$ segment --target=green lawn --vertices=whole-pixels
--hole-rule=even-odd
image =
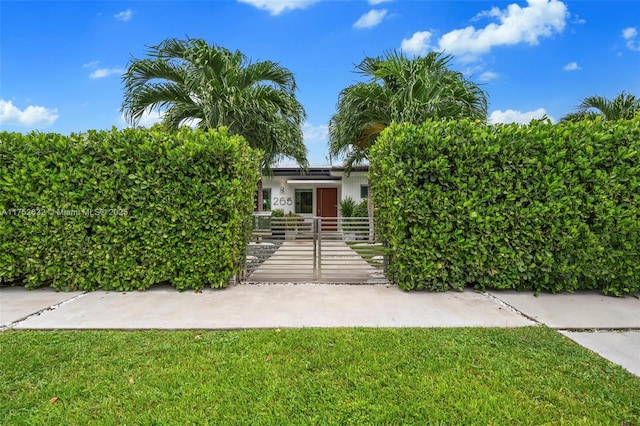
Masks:
[[[552,330],[540,327],[513,329],[296,329],[235,331],[64,331],[46,332],[9,330],[0,334],[0,424],[79,424],[177,424],[452,424],[538,425],[545,424],[640,425],[640,379],[583,349]]]
[[[370,264],[381,269],[383,265],[383,260],[379,259],[384,255],[384,248],[382,245],[374,244],[369,244],[365,241],[347,241],[346,243],[349,247],[355,251],[366,261]]]

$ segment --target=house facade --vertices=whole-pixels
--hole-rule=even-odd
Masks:
[[[361,166],[353,167],[350,175],[346,176],[344,167],[328,166],[326,167],[311,167],[304,172],[298,168],[274,168],[271,176],[263,176],[262,180],[263,194],[263,211],[281,209],[286,213],[295,213],[305,217],[336,217],[340,216],[339,207],[339,201],[351,197],[356,203],[367,199],[369,190],[367,176],[369,166]]]

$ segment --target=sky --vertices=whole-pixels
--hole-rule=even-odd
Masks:
[[[169,38],[200,38],[231,50],[240,50],[253,61],[272,60],[295,73],[299,99],[309,116],[303,128],[311,165],[329,165],[327,125],[334,112],[340,91],[363,79],[353,71],[366,56],[375,57],[394,49],[412,57],[440,50],[454,56],[450,67],[481,86],[488,94],[490,122],[526,122],[545,115],[556,121],[576,108],[582,98],[595,95],[612,98],[623,91],[640,97],[640,1],[570,1],[548,0],[474,1],[334,0],[107,1],[0,1],[0,130],[24,133],[36,130],[66,134],[94,129],[124,128],[128,126],[120,110],[123,98],[122,74],[133,58],[143,59],[147,48]],[[159,120],[158,113],[147,113],[141,124],[150,125]]]

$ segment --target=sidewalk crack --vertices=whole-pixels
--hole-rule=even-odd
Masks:
[[[544,323],[529,315],[523,312],[499,298],[488,292],[483,293],[491,300],[495,303],[531,321],[539,326],[546,326]]]
[[[67,299],[59,303],[52,305],[30,314],[24,317],[4,325],[0,326],[0,333],[8,329],[11,329],[18,325],[31,319],[37,317],[46,312],[52,311],[57,309],[65,304],[70,303],[86,295],[89,292],[83,292],[69,299]]]

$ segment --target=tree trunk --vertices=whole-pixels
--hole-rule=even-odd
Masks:
[[[372,197],[372,191],[370,178],[371,177],[367,176],[368,188],[367,206],[368,210],[369,222],[369,238],[370,242],[375,242],[374,214],[374,209]]]
[[[257,184],[257,207],[256,205],[258,213],[263,211],[263,206],[264,202],[263,197],[263,184],[262,179],[260,179]]]

